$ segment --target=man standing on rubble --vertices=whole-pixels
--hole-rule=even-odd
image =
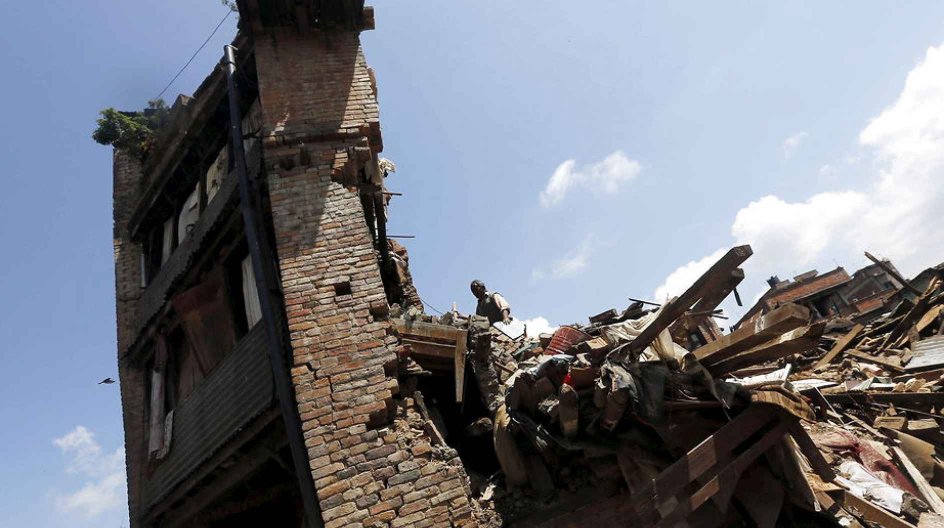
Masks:
[[[476,311],[476,315],[487,317],[491,325],[500,321],[507,323],[511,321],[510,312],[510,305],[499,293],[487,291],[484,283],[478,279],[471,282],[471,290],[473,294],[478,300]]]

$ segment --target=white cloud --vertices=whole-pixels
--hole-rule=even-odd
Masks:
[[[532,280],[557,279],[570,278],[576,276],[585,270],[588,266],[590,257],[597,247],[596,239],[592,236],[587,236],[579,245],[568,252],[563,256],[550,262],[547,267],[536,268],[532,270]]]
[[[104,453],[91,431],[80,425],[64,436],[54,439],[53,443],[69,459],[64,472],[82,476],[86,481],[80,488],[72,492],[56,495],[56,507],[65,512],[78,512],[90,518],[95,517],[106,511],[123,506],[126,502],[124,452],[121,448],[111,453]]]
[[[713,264],[727,251],[727,248],[723,248],[697,261],[691,261],[685,265],[678,268],[668,276],[664,282],[655,290],[653,298],[656,303],[663,303],[670,298],[680,294],[691,285]]]
[[[640,174],[642,167],[638,161],[629,158],[621,151],[616,151],[600,161],[591,165],[578,168],[574,159],[566,160],[557,167],[539,197],[541,205],[546,208],[555,206],[560,203],[572,188],[585,187],[597,194],[615,194],[621,186],[634,179]]]
[[[560,326],[551,325],[547,319],[543,317],[537,317],[521,321],[526,325],[527,337],[536,337],[543,333],[553,333]]]
[[[782,155],[784,159],[789,159],[796,150],[808,137],[808,133],[804,131],[801,131],[785,139],[781,146]]]
[[[818,172],[820,176],[827,177],[835,176],[838,172],[836,168],[829,164],[824,164],[819,168]]]
[[[76,491],[56,497],[56,505],[60,510],[70,512],[77,511],[88,517],[95,517],[107,511],[124,505],[125,475],[121,473],[115,473],[106,476],[99,480],[88,482]]]
[[[766,196],[749,203],[736,214],[731,230],[735,244],[751,243],[755,254],[745,265],[747,289],[767,289],[763,282],[768,276],[803,272],[814,266],[832,267],[837,262],[853,269],[863,263],[862,252],[866,250],[888,257],[908,276],[944,259],[944,230],[939,229],[940,211],[944,210],[944,194],[941,184],[944,179],[944,50],[944,45],[928,49],[926,56],[908,75],[903,89],[897,100],[869,122],[859,135],[859,143],[871,151],[873,175],[859,188],[817,193],[801,201],[788,201],[776,196]],[[698,265],[715,257],[717,253],[674,271],[659,289],[670,290],[674,287],[669,281],[691,280]]]

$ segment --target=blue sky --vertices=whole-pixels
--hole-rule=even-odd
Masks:
[[[509,298],[516,316],[563,324],[627,302],[626,297],[662,298],[685,287],[724,248],[749,241],[755,248],[741,296],[753,300],[768,275],[864,266],[863,249],[890,257],[909,275],[944,259],[944,231],[933,225],[944,202],[944,31],[944,4],[858,3],[855,9],[818,2],[710,3],[569,2],[376,2],[378,29],[362,36],[369,62],[377,71],[386,156],[398,164],[388,186],[405,194],[393,202],[391,232],[417,236],[408,243],[415,280],[425,301],[440,309],[473,307],[467,283],[477,277]],[[1,237],[6,257],[0,261],[0,365],[7,378],[1,385],[0,526],[126,526],[120,459],[122,436],[118,387],[96,385],[104,376],[116,377],[111,229],[111,153],[89,139],[98,110],[108,106],[135,110],[160,91],[226,12],[217,1],[59,1],[0,4],[3,118],[0,122],[0,170],[5,184],[0,199]],[[232,18],[164,97],[193,92],[235,30]]]

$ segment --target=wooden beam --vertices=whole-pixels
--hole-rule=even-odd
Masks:
[[[915,528],[915,526],[907,522],[866,500],[860,498],[845,490],[840,491],[833,495],[845,510],[858,512],[857,516],[864,520],[872,523],[876,523],[884,528]]]
[[[658,509],[659,501],[675,496],[687,485],[711,469],[718,459],[720,451],[730,452],[760,429],[778,418],[778,414],[767,407],[754,405],[750,407],[711,436],[704,440],[664,471],[646,487],[633,495],[629,502],[629,508],[639,514],[647,508]]]
[[[857,359],[873,363],[893,371],[900,373],[906,371],[900,364],[896,364],[883,357],[875,356],[855,350],[846,351],[846,355],[853,357]]]
[[[713,310],[744,280],[745,276],[743,269],[736,267],[730,274],[724,287],[714,292],[709,292],[692,307],[692,311],[708,311]]]
[[[823,393],[826,400],[833,404],[837,403],[844,404],[857,404],[864,405],[872,403],[883,404],[893,404],[896,408],[908,407],[923,411],[933,408],[941,409],[944,404],[944,392],[882,392],[872,391],[865,392]]]
[[[922,316],[922,317],[915,326],[916,330],[920,333],[936,319],[944,310],[944,305],[939,305],[932,308]]]
[[[929,309],[932,303],[931,300],[940,288],[941,282],[939,279],[935,278],[931,280],[926,291],[920,296],[911,309],[897,325],[889,332],[879,348],[882,349],[886,348],[909,330]]]
[[[465,368],[467,360],[467,330],[462,330],[457,339],[454,355],[454,368],[456,399],[457,403],[463,403],[464,397]]]
[[[697,302],[713,291],[723,288],[725,281],[729,280],[733,271],[737,268],[752,255],[752,248],[748,245],[733,247],[713,265],[686,290],[682,295],[665,303],[655,317],[629,345],[624,349],[632,355],[637,355],[650,345],[654,339],[693,306]]]
[[[806,458],[816,475],[824,482],[831,482],[835,479],[835,475],[830,465],[807,432],[797,420],[789,420],[787,423],[789,432],[800,451]]]
[[[814,366],[813,370],[814,370],[824,367],[830,363],[851,344],[851,342],[861,334],[865,327],[861,324],[857,324],[847,333],[835,342],[833,346]]]
[[[709,372],[716,376],[721,376],[752,365],[757,365],[772,361],[791,355],[805,352],[815,348],[825,324],[817,324],[812,326],[793,330],[725,361],[707,366]]]
[[[891,449],[894,456],[905,470],[923,496],[922,498],[931,508],[936,514],[944,514],[944,503],[921,473],[900,447],[894,446]]]
[[[792,303],[788,303],[754,320],[752,325],[743,325],[732,333],[696,349],[693,353],[695,357],[704,363],[718,363],[750,349],[785,333],[805,325],[810,321],[810,312],[808,308]]]
[[[875,264],[879,266],[884,271],[901,283],[907,289],[918,295],[923,293],[915,287],[886,262],[883,261],[877,258],[866,251],[864,255]]]
[[[660,521],[656,526],[661,527],[674,526],[716,494],[724,489],[732,492],[745,469],[761,455],[782,439],[787,430],[787,423],[780,422],[760,439],[749,447],[716,475],[694,493],[679,503],[675,510]]]
[[[726,484],[730,479],[718,462],[732,459],[732,452],[755,458],[753,451],[764,449],[757,448],[752,450],[752,446],[765,442],[763,436],[761,442],[746,443],[759,432],[775,430],[776,439],[782,438],[786,429],[780,430],[783,425],[788,428],[796,419],[767,405],[751,405],[727,424],[699,444],[653,479],[646,479],[641,487],[628,496],[624,494],[600,500],[569,514],[551,520],[545,526],[556,528],[572,528],[578,526],[612,526],[618,518],[620,526],[638,525],[649,526],[648,520],[658,519],[660,506],[667,501],[684,493],[686,486],[705,477],[703,488],[704,492],[699,497],[700,504],[707,508],[702,498],[706,500],[716,493],[713,489],[720,489],[719,484]]]

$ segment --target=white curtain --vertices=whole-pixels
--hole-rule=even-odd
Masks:
[[[206,175],[206,190],[208,203],[212,200],[221,186],[222,181],[226,174],[228,163],[228,148],[224,145],[215,160],[208,169]]]
[[[195,188],[185,202],[179,216],[178,223],[178,243],[182,244],[193,225],[198,221],[200,213],[199,208],[199,189]]]
[[[173,237],[174,233],[173,231],[174,221],[173,216],[165,221],[163,226],[162,249],[161,264],[166,263],[173,251]]]
[[[250,329],[261,319],[261,310],[254,274],[250,257],[248,256],[242,260],[242,286],[247,322]]]

